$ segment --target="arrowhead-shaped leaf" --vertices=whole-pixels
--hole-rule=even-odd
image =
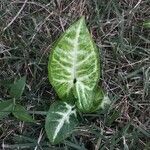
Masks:
[[[61,99],[70,99],[70,95],[72,94],[77,95],[78,92],[81,92],[92,91],[97,84],[99,77],[100,68],[99,63],[98,52],[94,43],[86,26],[85,22],[84,17],[82,17],[68,29],[66,31],[61,37],[57,43],[52,50],[51,54],[50,55],[48,68],[49,72],[49,79],[51,83],[55,89],[58,95]]]
[[[8,100],[6,101],[0,102],[0,119],[2,119],[8,115],[12,112],[13,108],[14,104],[13,106],[13,101],[12,100]]]
[[[15,82],[15,83],[11,85],[10,92],[9,92],[12,97],[17,99],[20,98],[23,92],[25,87],[26,77],[23,77],[21,78]]]
[[[35,120],[33,120],[33,119],[26,109],[22,106],[17,104],[16,104],[13,111],[13,115],[18,119],[22,121],[29,122],[35,122]]]
[[[51,105],[47,115],[46,120],[45,127],[47,135],[49,139],[52,144],[56,144],[60,142],[69,136],[73,131],[75,127],[78,123],[78,122],[76,114],[76,110],[75,110],[74,106],[71,105],[65,102],[57,102]]]

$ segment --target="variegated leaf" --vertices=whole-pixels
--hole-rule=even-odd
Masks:
[[[93,91],[79,92],[78,91],[78,96],[77,96],[78,98],[77,103],[76,103],[79,110],[85,113],[91,113],[99,110],[100,109],[105,109],[105,105],[109,105],[111,102],[108,96],[104,93],[102,89],[98,87],[96,87]]]
[[[70,95],[75,94],[73,95],[78,95],[79,93],[77,92],[82,92],[81,94],[86,92],[87,91],[92,91],[95,87],[97,84],[99,77],[100,68],[99,63],[98,52],[94,43],[90,35],[85,23],[84,17],[82,17],[68,29],[66,31],[59,40],[53,49],[50,55],[48,68],[49,72],[49,79],[51,83],[55,89],[60,98],[65,100],[70,99]]]
[[[74,106],[71,105],[65,102],[57,102],[51,105],[47,115],[46,120],[45,127],[47,135],[49,139],[52,144],[56,144],[60,142],[69,136],[72,132],[75,127],[78,123],[76,114],[76,110],[75,110]]]
[[[103,91],[99,88],[95,88],[95,89],[91,91],[84,89],[85,92],[82,91],[82,89],[79,89],[81,90],[76,93],[78,94],[77,96],[78,100],[77,98],[77,103],[76,103],[79,110],[85,113],[88,113],[95,112],[100,106],[104,97],[104,95]]]

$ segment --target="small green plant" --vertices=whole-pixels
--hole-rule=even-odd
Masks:
[[[106,103],[109,104],[110,102],[108,97],[104,93],[102,89],[98,86],[98,82],[100,77],[100,60],[98,51],[94,43],[86,26],[84,17],[82,17],[70,27],[66,31],[55,44],[50,54],[48,67],[49,77],[50,82],[56,91],[61,101],[57,102],[50,106],[46,119],[45,127],[47,135],[51,143],[56,144],[60,142],[71,134],[74,129],[78,125],[77,112],[78,111],[85,113],[91,113],[95,112],[100,109],[103,109]]]
[[[57,144],[66,138],[72,133],[79,122],[77,116],[78,112],[87,113],[92,113],[104,108],[105,104],[109,104],[110,102],[109,98],[105,94],[102,89],[98,86],[98,82],[100,77],[100,60],[98,51],[94,43],[86,26],[84,17],[81,17],[78,21],[73,24],[61,37],[58,41],[53,48],[49,58],[48,70],[50,83],[51,83],[59,97],[60,101],[56,101],[55,103],[51,105],[46,117],[45,128],[47,135],[49,139],[52,144]],[[0,120],[7,116],[11,113],[18,119],[22,121],[31,122],[35,123],[35,121],[29,114],[27,110],[22,106],[19,103],[25,87],[26,79],[27,78],[23,77],[17,80],[12,84],[8,84],[9,92],[11,98],[10,100],[2,101],[0,104]]]
[[[26,81],[26,77],[23,77],[17,80],[12,84],[6,84],[9,89],[9,93],[11,97],[11,99],[2,101],[1,103],[0,101],[0,120],[12,113],[13,115],[13,116],[22,121],[31,122],[35,122],[35,120],[33,119],[25,108],[19,104],[20,101],[19,100],[23,93],[25,86]]]

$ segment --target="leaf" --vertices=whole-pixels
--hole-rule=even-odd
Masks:
[[[65,102],[57,102],[51,105],[46,118],[45,128],[47,135],[49,139],[52,144],[56,144],[60,142],[69,136],[73,131],[75,127],[78,123],[77,117],[76,115],[76,111],[73,106]]]
[[[108,95],[104,94],[103,101],[102,99],[101,105],[100,103],[98,110],[100,108],[104,109],[106,105],[110,105],[111,104],[110,97],[109,99]]]
[[[10,92],[9,92],[12,97],[17,99],[20,98],[23,92],[25,87],[26,77],[25,76],[23,77],[18,80],[13,84],[12,85],[10,89]]]
[[[27,110],[25,110],[25,108],[23,106],[16,104],[15,109],[14,107],[13,115],[18,119],[22,121],[29,122],[35,122],[35,120],[33,120],[33,119],[30,114],[29,114]]]
[[[92,91],[95,87],[96,86],[99,79],[100,73],[99,75],[100,69],[99,71],[100,67],[98,55],[98,51],[94,43],[86,26],[85,22],[84,17],[82,17],[68,29],[66,31],[61,37],[53,48],[49,58],[49,63],[48,67],[49,75],[49,79],[52,85],[56,91],[60,99],[68,100],[73,95],[77,95],[77,92],[81,90],[85,93],[85,91]]]
[[[80,89],[80,91],[76,93],[79,94],[75,97],[78,98],[76,104],[79,110],[82,112],[86,113],[90,113],[98,111],[100,109],[104,109],[106,105],[109,105],[110,104],[110,100],[109,98],[103,91],[100,87],[96,87],[93,91],[87,91],[89,90],[82,91],[82,89]]]
[[[147,20],[143,22],[143,27],[148,28],[150,28],[150,20]]]
[[[85,89],[83,91],[82,87],[81,89],[77,89],[77,95],[74,96],[77,98],[76,106],[77,104],[78,109],[82,112],[86,113],[87,111],[87,113],[92,112],[99,106],[99,102],[100,104],[103,97],[103,93],[101,93],[101,101],[100,99],[96,99],[96,94],[100,94],[100,91],[92,90],[92,91]],[[99,101],[98,103],[96,102]]]
[[[13,101],[12,100],[8,100],[6,101],[0,102],[0,120],[7,116],[12,112],[13,108],[14,104],[13,106]]]

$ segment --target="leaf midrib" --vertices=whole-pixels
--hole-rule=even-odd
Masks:
[[[65,122],[69,123],[69,116],[74,113],[75,113],[75,111],[71,109],[74,107],[69,106],[66,102],[65,104],[67,108],[67,111],[63,113],[61,112],[54,112],[62,116],[62,119],[56,120],[59,122],[57,127],[54,133],[53,138],[53,142],[55,140],[60,130],[63,126]]]
[[[72,78],[74,83],[74,80],[77,80],[77,76],[76,71],[77,73],[77,66],[76,68],[77,64],[77,53],[78,49],[79,37],[82,23],[81,20],[77,29],[76,35],[74,41],[74,46],[72,55],[73,61],[73,71]]]

